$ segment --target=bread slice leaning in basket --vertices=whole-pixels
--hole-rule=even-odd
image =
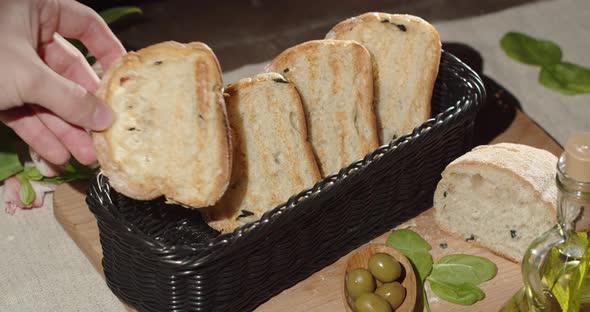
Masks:
[[[437,76],[441,53],[441,44],[439,34],[433,26],[417,16],[381,13],[366,13],[337,24],[327,35],[326,39],[356,40],[367,48],[372,55],[374,63],[375,95],[375,107],[380,144],[388,144],[393,138],[406,134],[429,118],[431,113],[431,98]]]
[[[557,157],[547,151],[519,144],[501,143],[503,144],[480,146],[455,160],[444,170],[434,195],[435,220],[441,227],[466,239],[482,245],[516,262],[520,262],[530,243],[556,223],[556,212],[557,188],[555,184],[555,176]]]
[[[289,81],[293,82],[301,95],[312,145],[323,176],[338,172],[342,168],[361,158],[378,147],[377,131],[373,106],[373,81],[371,59],[369,52],[361,45],[354,41],[336,40],[317,40],[307,42],[285,50],[271,62],[269,69],[283,74]]]
[[[163,42],[125,55],[110,68],[101,82],[98,94],[114,111],[116,119],[113,125],[105,131],[92,134],[102,172],[117,191],[132,198],[146,200],[165,195],[168,201],[191,207],[200,207],[212,205],[219,200],[228,186],[231,163],[229,129],[221,87],[222,83],[220,66],[212,50],[204,44],[198,42],[186,44],[174,42]]]
[[[231,127],[234,150],[234,164],[232,170],[230,187],[220,201],[215,206],[202,209],[204,218],[210,226],[223,232],[232,231],[237,227],[251,221],[259,219],[263,213],[288,200],[290,196],[314,185],[321,177],[310,145],[307,139],[307,131],[300,97],[294,86],[278,73],[265,73],[230,84],[225,90],[229,118]]]

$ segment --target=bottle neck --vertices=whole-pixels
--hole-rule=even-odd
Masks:
[[[566,174],[564,157],[562,156],[558,162],[556,179],[558,190],[557,212],[558,216],[558,223],[561,229],[567,233],[571,231],[580,232],[590,232],[590,183],[581,182],[573,179]]]

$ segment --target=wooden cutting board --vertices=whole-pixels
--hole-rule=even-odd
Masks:
[[[484,256],[495,262],[498,267],[498,274],[494,279],[482,285],[487,298],[471,306],[462,306],[440,301],[429,291],[429,300],[432,311],[497,311],[522,285],[520,266],[463,240],[461,237],[453,237],[443,232],[435,226],[431,209],[400,226],[411,228],[421,234],[433,247],[432,253],[435,260],[443,255],[451,253],[463,253]],[[256,311],[344,311],[341,291],[344,269],[347,255],[331,265],[317,272],[305,280],[277,295],[259,307]],[[84,186],[64,184],[56,190],[54,198],[54,212],[57,219],[102,276],[101,260],[102,255],[96,222],[85,203]],[[548,150],[556,155],[561,154],[562,148],[535,123],[517,109],[516,114],[508,128],[493,139],[492,143],[506,142],[521,143]],[[383,243],[389,233],[385,233],[372,241]],[[448,246],[443,249],[440,245],[444,243]]]

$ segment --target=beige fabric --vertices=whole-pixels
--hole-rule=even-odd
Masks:
[[[122,305],[111,292],[98,274],[53,216],[52,205],[52,197],[48,197],[44,207],[25,211],[19,211],[13,216],[4,213],[4,203],[0,204],[0,311],[106,311],[121,311]]]
[[[564,96],[544,88],[537,83],[538,68],[518,64],[507,58],[499,47],[499,40],[505,32],[515,30],[556,41],[561,45],[566,60],[590,66],[590,43],[587,32],[590,27],[590,0],[561,0],[536,3],[484,16],[463,20],[435,23],[443,41],[463,42],[479,50],[484,60],[484,72],[507,88],[520,100],[524,110],[561,143],[565,144],[567,137],[576,130],[590,130],[590,95],[574,96]],[[13,217],[0,213],[0,311],[123,311],[118,301],[110,292],[100,277],[55,220],[50,206],[30,211],[20,211]],[[250,65],[227,74],[223,79],[228,83],[264,70],[264,63]]]

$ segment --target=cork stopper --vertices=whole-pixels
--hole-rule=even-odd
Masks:
[[[570,137],[567,142],[565,148],[565,172],[570,178],[579,182],[590,183],[590,132],[578,132]]]

